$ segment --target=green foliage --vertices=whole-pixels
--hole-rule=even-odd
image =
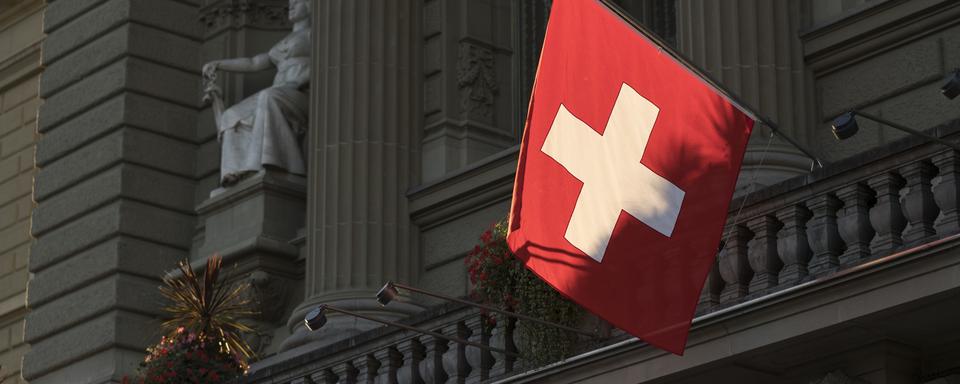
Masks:
[[[481,242],[468,255],[465,261],[468,267],[469,278],[473,286],[473,294],[475,298],[487,304],[497,306],[526,315],[573,327],[578,325],[584,314],[584,310],[561,295],[523,265],[521,261],[513,255],[506,243],[507,224],[504,220],[483,233],[480,238]],[[525,359],[536,365],[540,365],[556,361],[569,355],[574,346],[577,336],[566,331],[526,321],[518,321],[517,326],[520,333],[518,348]]]

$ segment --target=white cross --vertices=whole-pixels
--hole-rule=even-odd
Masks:
[[[564,236],[577,249],[601,263],[621,211],[626,212],[665,236],[671,237],[686,192],[640,163],[660,109],[627,85],[623,83],[603,134],[599,134],[561,105],[541,150],[556,161],[584,184]]]

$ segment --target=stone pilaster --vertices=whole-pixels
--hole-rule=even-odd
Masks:
[[[332,341],[380,325],[333,314],[324,329],[310,334],[302,325],[304,313],[321,303],[328,303],[382,317],[398,319],[420,308],[396,301],[385,308],[374,301],[375,292],[388,280],[415,283],[418,269],[417,233],[409,219],[407,190],[416,183],[419,158],[418,115],[422,73],[418,46],[422,5],[419,1],[367,0],[320,0],[314,6],[314,28],[313,107],[308,148],[312,179],[308,195],[307,212],[306,299],[290,318],[288,325],[294,333],[284,346],[291,347],[312,340]]]
[[[529,16],[544,11],[541,0],[520,2],[505,0],[480,1],[466,0],[424,0],[422,38],[425,59],[422,77],[424,84],[422,159],[421,175],[425,181],[435,180],[461,168],[516,144],[518,135],[519,111],[527,106],[518,100],[528,89],[513,93],[511,86],[515,80],[518,56],[529,56],[524,47],[514,47],[517,13]]]
[[[30,259],[29,309],[24,335],[32,350],[23,358],[22,377],[34,383],[89,383],[118,382],[123,375],[134,371],[147,345],[159,342],[160,297],[157,290],[162,274],[189,253],[194,229],[195,156],[198,142],[196,128],[199,99],[199,43],[201,34],[196,3],[173,0],[113,0],[92,2],[50,1],[44,17],[43,61],[45,66],[39,89],[45,101],[39,112],[39,140],[35,160],[39,168],[33,189],[36,206],[32,222],[33,242]]]
[[[769,1],[737,0],[718,2],[710,0],[677,0],[677,48],[695,64],[736,94],[747,104],[779,124],[781,130],[803,143],[807,143],[809,127],[814,123],[811,115],[812,81],[804,66],[803,48],[797,32],[802,26],[802,0],[773,0]],[[766,146],[769,129],[756,129],[744,158],[739,187],[741,191],[753,177],[753,169],[758,169],[756,184],[767,185],[809,171],[811,161],[781,139],[774,139],[761,165],[761,154]]]
[[[20,374],[20,360],[29,347],[24,343],[22,332],[26,314],[27,282],[30,275],[27,267],[31,242],[30,229],[33,207],[32,184],[36,171],[34,160],[37,111],[41,101],[37,94],[41,68],[41,43],[43,39],[43,0],[28,0],[7,3],[0,7],[0,40],[4,48],[0,50],[0,304],[0,362],[6,362],[0,373],[0,382],[16,382]]]

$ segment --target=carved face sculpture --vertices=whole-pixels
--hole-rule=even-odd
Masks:
[[[291,22],[297,22],[309,18],[310,14],[310,6],[309,4],[310,0],[290,0],[288,17]]]

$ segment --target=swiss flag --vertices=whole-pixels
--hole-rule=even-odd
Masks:
[[[539,276],[569,298],[618,327],[658,347],[681,355],[701,289],[715,256],[753,121],[708,85],[598,0],[561,0],[553,4],[532,96],[517,171],[508,241],[511,249]]]

